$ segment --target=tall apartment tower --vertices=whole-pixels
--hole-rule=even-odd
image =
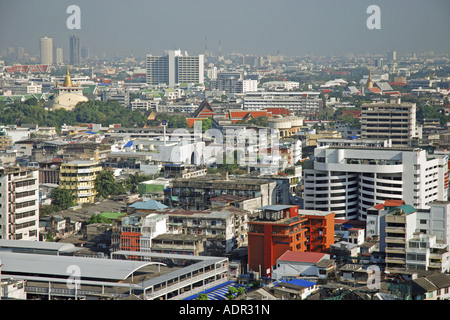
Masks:
[[[0,168],[0,239],[26,240],[39,241],[39,170],[26,168],[19,167]]]
[[[58,65],[62,65],[63,63],[63,49],[62,47],[59,47],[55,48],[55,63]]]
[[[412,141],[416,136],[416,105],[413,103],[403,103],[396,99],[387,103],[375,103],[363,104],[361,107],[361,138],[366,139],[382,139],[384,140],[391,139],[392,143],[392,146],[399,146],[403,147],[410,146]]]
[[[70,38],[70,64],[75,66],[80,65],[81,57],[81,53],[80,40],[79,36],[75,35],[72,35]]]
[[[49,65],[53,64],[53,39],[48,37],[44,37],[40,39],[40,63],[42,64]]]
[[[95,181],[97,174],[101,169],[97,161],[86,161],[76,160],[61,164],[60,171],[60,184],[61,188],[67,189],[71,190],[75,198],[76,204],[89,203],[94,203],[97,192],[95,186]]]
[[[341,146],[329,146],[325,147],[316,147],[314,154],[314,158],[305,162],[303,169],[304,179],[304,208],[309,210],[334,211],[337,219],[355,219],[366,220],[367,209],[386,200],[402,200],[418,209],[428,209],[433,201],[447,201],[448,183],[448,157],[441,157],[429,158],[425,150],[417,148],[412,148]]]
[[[192,56],[188,56],[187,52],[179,50],[166,50],[164,56],[153,56],[150,54],[146,54],[146,82],[151,85],[166,84],[172,87],[179,83],[204,83],[204,55]]]

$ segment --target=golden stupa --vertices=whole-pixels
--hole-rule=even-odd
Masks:
[[[78,83],[74,86],[71,78],[69,70],[69,66],[67,66],[67,70],[64,81],[62,86],[55,84],[55,94],[52,103],[52,109],[60,109],[73,110],[78,102],[88,101],[87,97],[83,95],[83,90],[82,86]]]

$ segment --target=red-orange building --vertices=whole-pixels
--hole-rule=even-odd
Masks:
[[[328,213],[324,212],[320,214],[315,211],[305,211],[304,215],[298,208],[298,206],[288,205],[272,205],[261,208],[259,219],[249,222],[248,243],[248,265],[249,269],[256,272],[260,272],[262,276],[271,276],[273,266],[275,266],[277,259],[283,255],[286,251],[310,252],[325,252],[334,242],[334,213]]]
[[[301,210],[300,212],[308,219],[307,224],[309,240],[307,244],[307,251],[312,252],[318,252],[322,253],[327,251],[335,241],[334,240],[334,229],[335,215],[334,213],[310,210]]]

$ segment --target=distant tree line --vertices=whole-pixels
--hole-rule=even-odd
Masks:
[[[62,109],[50,110],[44,107],[42,102],[32,98],[24,102],[15,102],[11,104],[6,104],[0,103],[0,124],[7,125],[37,124],[40,126],[47,126],[59,128],[63,125],[74,125],[90,123],[97,123],[106,126],[119,123],[125,127],[129,127],[142,126],[149,123],[147,119],[141,111],[132,111],[124,107],[116,101],[88,101],[78,103],[73,110],[66,110]]]

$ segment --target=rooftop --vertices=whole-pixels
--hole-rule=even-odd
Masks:
[[[324,258],[327,254],[324,253],[308,252],[286,251],[278,260],[281,261],[298,262],[313,263],[317,263]]]

